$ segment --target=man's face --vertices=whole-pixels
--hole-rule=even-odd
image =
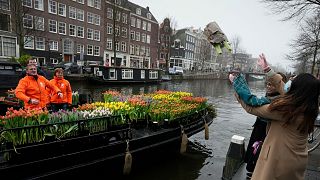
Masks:
[[[28,75],[32,76],[37,75],[37,69],[35,65],[28,65],[26,71],[27,75]]]
[[[33,59],[29,60],[28,66],[29,65],[33,65],[37,66],[37,60],[36,59]]]

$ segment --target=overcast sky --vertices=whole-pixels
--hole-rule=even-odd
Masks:
[[[288,44],[297,36],[297,27],[294,22],[286,22],[280,21],[281,16],[272,14],[269,8],[258,0],[129,0],[143,7],[149,6],[151,13],[153,14],[160,24],[165,17],[172,17],[177,23],[177,29],[193,26],[193,27],[203,29],[210,21],[216,21],[222,30],[227,36],[229,40],[236,36],[240,37],[241,41],[240,46],[243,49],[254,57],[258,57],[259,54],[263,52],[266,56],[268,61],[275,65],[278,63],[282,64],[284,68],[291,63],[285,59],[285,54],[289,54],[290,50]]]

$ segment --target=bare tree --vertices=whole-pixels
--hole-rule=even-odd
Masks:
[[[233,68],[234,68],[236,60],[237,53],[241,52],[240,47],[241,39],[240,37],[236,35],[237,36],[234,36],[231,40],[232,52],[233,60],[233,64],[232,62]]]
[[[315,16],[310,18],[307,18],[301,26],[300,29],[301,33],[298,36],[293,42],[290,46],[294,49],[291,55],[287,55],[290,60],[294,60],[298,62],[301,62],[297,64],[306,65],[311,61],[311,74],[315,73],[314,72],[314,69],[317,62],[317,59],[318,51],[320,48],[320,13]]]
[[[261,1],[267,4],[268,4],[272,11],[277,14],[285,14],[285,16],[283,19],[284,21],[297,18],[298,20],[299,21],[303,19],[307,16],[311,14],[315,14],[320,11],[320,0],[263,0]]]

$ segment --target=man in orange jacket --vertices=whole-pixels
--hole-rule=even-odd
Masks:
[[[55,112],[59,110],[60,109],[67,110],[68,105],[71,105],[72,103],[72,90],[69,81],[65,80],[63,74],[63,69],[61,68],[56,68],[54,72],[54,79],[51,79],[50,82],[51,83],[56,86],[60,89],[63,95],[63,98],[59,98],[57,94],[55,94],[52,90],[50,91],[51,99],[52,100],[50,100],[53,112]]]
[[[19,81],[18,85],[15,90],[15,93],[16,97],[23,101],[24,101],[24,107],[28,109],[42,108],[46,107],[47,103],[47,98],[46,87],[52,90],[61,98],[63,98],[63,94],[61,92],[59,88],[51,84],[46,78],[42,76],[37,74],[37,68],[35,65],[31,64],[27,66],[26,70],[27,76],[26,76]]]

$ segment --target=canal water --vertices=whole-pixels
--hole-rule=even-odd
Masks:
[[[185,91],[193,93],[194,96],[203,96],[207,98],[210,103],[214,104],[217,110],[217,116],[214,121],[209,127],[209,140],[204,140],[204,131],[196,134],[189,138],[190,142],[186,154],[182,155],[178,154],[167,155],[163,157],[157,154],[143,162],[135,162],[133,158],[133,165],[138,166],[127,179],[136,180],[194,180],[221,179],[226,156],[232,135],[237,135],[244,136],[246,145],[251,132],[255,117],[246,113],[237,102],[234,96],[234,91],[227,80],[195,80],[189,81],[185,80],[183,81],[177,81],[165,82],[155,85],[110,86],[94,86],[86,84],[72,82],[72,88],[82,93],[88,93],[92,94],[94,100],[102,99],[101,92],[111,89],[120,91],[125,94],[132,94],[147,93],[162,89],[174,91]],[[263,81],[248,82],[253,93],[263,97],[265,87]]]

